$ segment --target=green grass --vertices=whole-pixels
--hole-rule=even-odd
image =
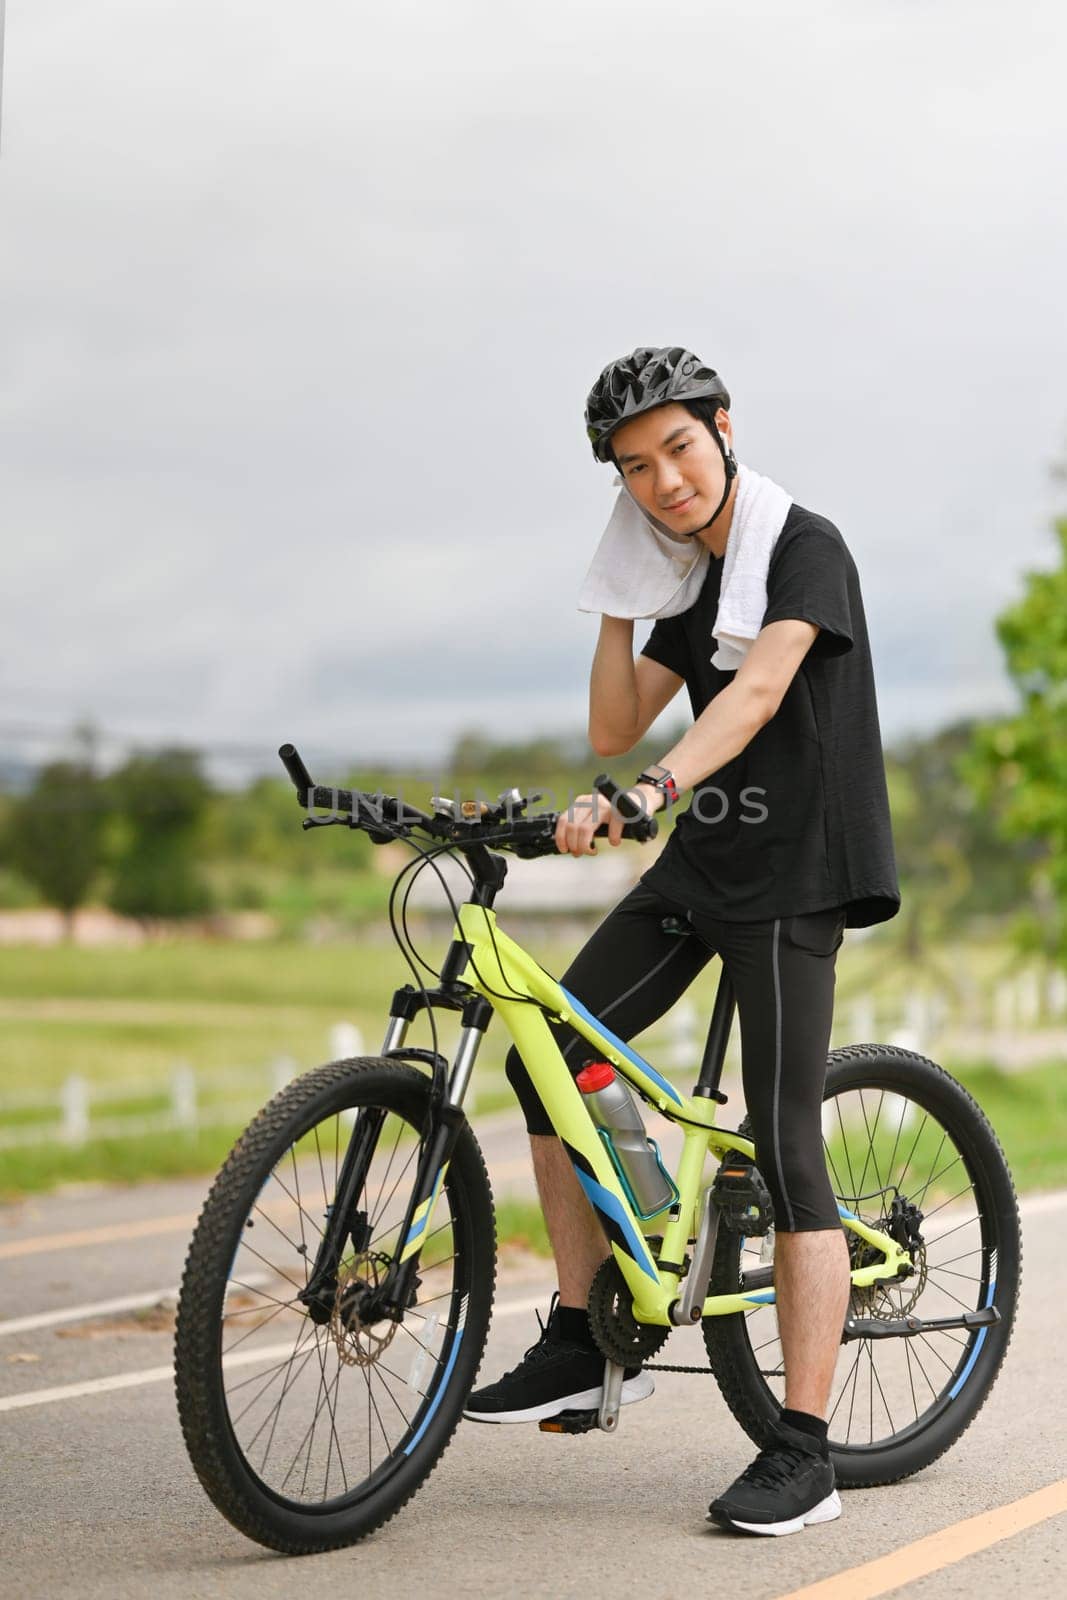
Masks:
[[[112,1140],[94,1140],[78,1148],[46,1145],[25,1146],[0,1151],[0,1199],[10,1199],[22,1194],[50,1189],[57,1185],[104,1180],[120,1183],[132,1183],[147,1179],[175,1178],[213,1172],[221,1165],[241,1129],[237,1127],[201,1129],[194,1133],[166,1132]]]
[[[411,976],[388,938],[377,937],[319,948],[293,942],[246,945],[184,941],[132,950],[13,948],[0,960],[0,1097],[36,1090],[52,1095],[69,1075],[78,1074],[94,1085],[135,1085],[141,1090],[165,1085],[178,1062],[190,1065],[200,1080],[233,1069],[262,1068],[269,1088],[269,1063],[286,1056],[302,1071],[330,1057],[330,1028],[341,1019],[359,1027],[367,1053],[377,1052],[384,1034],[391,994]],[[479,1082],[500,1074],[507,1041],[499,1024],[491,1028],[479,1065]],[[411,1028],[409,1043],[430,1045],[430,1029],[424,1017]],[[448,1015],[438,1023],[447,1049],[454,1035],[457,1020]],[[537,953],[550,963],[560,953],[538,947]]]
[[[982,1107],[999,1137],[1019,1192],[1067,1186],[1067,1076],[1062,1062],[1053,1062],[1008,1075],[988,1063],[949,1065]]]
[[[270,1065],[282,1056],[302,1071],[329,1057],[331,1025],[342,1019],[358,1025],[369,1054],[380,1048],[391,993],[410,976],[387,934],[376,930],[357,940],[316,946],[290,941],[244,944],[179,939],[138,949],[8,948],[0,962],[0,1096],[53,1095],[67,1076],[78,1073],[97,1089],[122,1087],[126,1105],[102,1107],[102,1115],[125,1109],[159,1110],[177,1062],[192,1066],[203,1104],[221,1101],[234,1068],[245,1073],[232,1125],[191,1135],[148,1135],[128,1140],[96,1140],[80,1149],[57,1146],[0,1151],[0,1195],[40,1189],[60,1182],[105,1179],[124,1181],[209,1171],[219,1164],[237,1132],[274,1089]],[[1067,1121],[1067,1076],[1057,1062],[1009,1076],[982,1062],[954,1067],[986,1109],[1005,1146],[1020,1190],[1067,1184]],[[888,935],[880,933],[842,952],[838,993],[839,1009],[851,996],[868,991],[881,1003],[913,984],[916,975],[899,957]],[[507,1036],[494,1022],[478,1064],[475,1115],[515,1104],[502,1072]],[[974,982],[989,983],[1015,959],[1006,945],[991,942],[940,948],[937,966],[949,972],[965,965]],[[563,971],[578,942],[530,936],[531,951],[550,970]],[[718,977],[713,961],[688,992],[703,1029]],[[35,1114],[22,1105],[0,1115],[8,1127],[29,1122]],[[670,1037],[660,1023],[645,1039],[653,1059]],[[446,939],[438,933],[418,940],[428,958],[443,953]],[[425,1019],[411,1030],[409,1043],[430,1044]],[[442,1020],[442,1047],[450,1051],[457,1021]],[[683,1086],[689,1074],[671,1071]]]
[[[527,1250],[536,1255],[550,1257],[552,1253],[544,1220],[540,1207],[536,1202],[513,1199],[503,1199],[496,1202],[498,1241]]]
[[[231,942],[182,939],[132,948],[85,948],[73,945],[50,948],[13,947],[5,950],[0,967],[0,999],[32,1000],[72,999],[215,1003],[276,1006],[373,1008],[381,1015],[393,990],[408,974],[388,937],[315,945],[293,941]]]

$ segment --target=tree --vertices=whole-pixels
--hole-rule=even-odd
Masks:
[[[133,756],[108,779],[113,806],[121,824],[108,903],[118,912],[140,918],[190,916],[209,909],[212,900],[199,868],[199,829],[211,794],[197,752],[175,748]]]
[[[63,911],[69,938],[76,909],[82,904],[101,864],[106,807],[106,798],[89,762],[72,760],[54,762],[39,770],[31,791],[12,805],[8,821],[8,858],[16,869],[37,889],[46,903]]]
[[[1023,597],[997,618],[996,631],[1022,703],[1016,715],[980,726],[966,771],[977,796],[998,813],[1005,838],[1030,842],[1033,909],[1023,931],[1029,942],[1039,942],[1048,953],[1067,958],[1067,516],[1056,520],[1052,528],[1059,548],[1059,565],[1051,570],[1026,573]]]

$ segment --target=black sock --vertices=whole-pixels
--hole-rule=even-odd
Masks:
[[[566,1342],[578,1344],[592,1349],[596,1348],[591,1332],[587,1310],[583,1307],[571,1307],[560,1304],[558,1308],[558,1326],[560,1338]]]
[[[780,1416],[780,1422],[815,1439],[823,1455],[828,1455],[828,1445],[827,1441],[828,1425],[826,1421],[811,1414],[789,1409],[782,1409]]]

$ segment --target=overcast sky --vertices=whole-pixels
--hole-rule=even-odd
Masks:
[[[1052,562],[1050,466],[1067,444],[1066,12],[1061,0],[1007,7],[968,0],[808,0],[803,4],[542,0],[535,6],[459,1],[15,0],[8,6],[0,177],[0,459],[3,517],[0,719],[13,747],[82,716],[139,738],[274,747],[288,737],[312,751],[434,757],[464,727],[517,736],[580,730],[597,624],[574,601],[615,493],[582,434],[583,397],[604,362],[639,343],[688,344],[728,379],[740,457],[837,522],[861,569],[886,738],[1010,703],[991,624],[1029,568]]]

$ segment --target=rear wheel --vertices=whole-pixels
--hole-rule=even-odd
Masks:
[[[844,1487],[893,1482],[929,1465],[961,1436],[989,1394],[1010,1339],[1020,1280],[1021,1244],[1016,1197],[1002,1150],[980,1107],[956,1080],[928,1059],[892,1046],[861,1045],[831,1052],[823,1108],[824,1151],[832,1184],[840,1204],[874,1227],[912,1234],[913,1276],[852,1293],[849,1316],[891,1322],[912,1315],[928,1321],[995,1306],[1000,1323],[973,1331],[961,1328],[843,1344],[829,1404],[829,1438],[838,1481]],[[738,1421],[758,1444],[767,1442],[784,1399],[784,1375],[775,1307],[765,1304],[740,1315],[704,1318],[703,1329],[710,1362],[725,1398]],[[712,1294],[768,1284],[773,1240],[745,1238],[720,1228],[712,1277]],[[867,1246],[846,1229],[854,1268],[873,1258]]]
[[[220,1511],[249,1538],[289,1554],[325,1550],[358,1540],[393,1515],[427,1478],[451,1438],[481,1360],[491,1310],[496,1258],[492,1201],[483,1158],[469,1126],[463,1127],[421,1252],[415,1291],[402,1320],[361,1320],[360,1312],[395,1255],[418,1164],[430,1093],[427,1077],[409,1066],[374,1058],[331,1063],[306,1074],[275,1097],[245,1131],[218,1176],[203,1209],[188,1254],[179,1304],[175,1364],[179,1414],[188,1450],[203,1487]],[[349,1143],[358,1127],[368,1154],[364,1179],[346,1218],[344,1252],[327,1297],[310,1313],[298,1296],[307,1285]]]

